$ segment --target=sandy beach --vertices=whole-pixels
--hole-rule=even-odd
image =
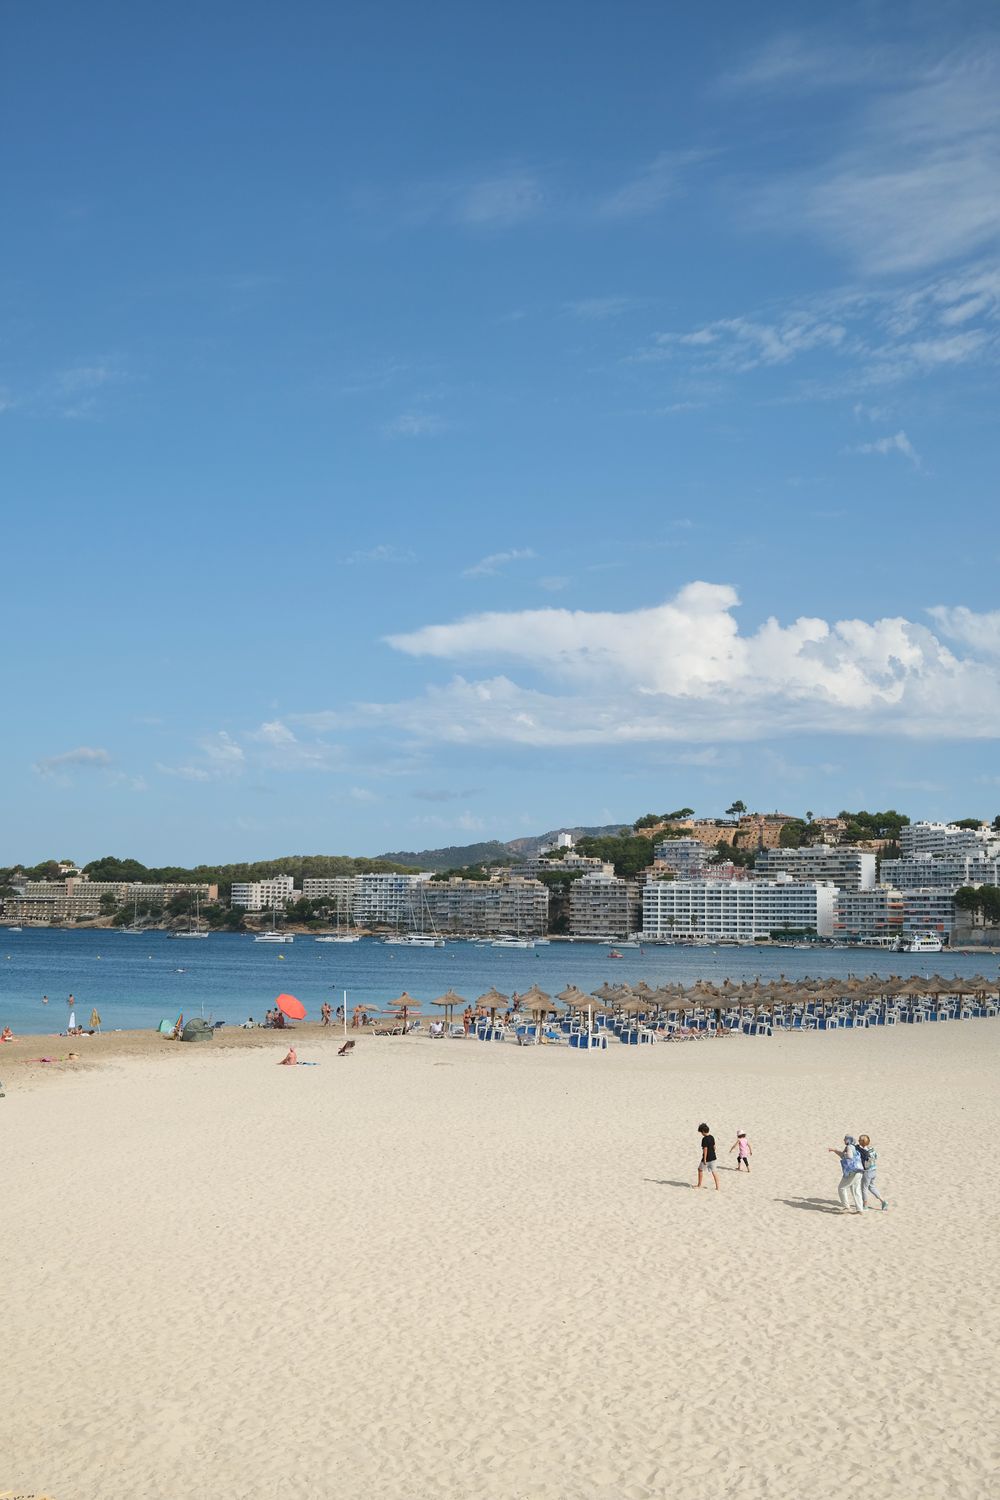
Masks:
[[[277,1068],[288,1037],[257,1032],[199,1049],[144,1036],[22,1041],[0,1054],[5,1155],[1,1491],[66,1500],[137,1500],[141,1497],[386,1500],[708,1500],[712,1497],[982,1497],[995,1485],[998,1443],[991,1388],[998,1370],[997,1174],[991,1158],[1000,1112],[1000,1029],[990,1020],[872,1032],[717,1041],[587,1053],[362,1036],[352,1059],[336,1059],[337,1037],[298,1029],[298,1053],[318,1067]],[[866,1129],[876,1143],[889,1211],[851,1219],[835,1212],[838,1165],[825,1148]],[[720,1142],[722,1191],[693,1191],[698,1121],[707,1119]],[[754,1143],[753,1175],[739,1178],[726,1151],[741,1128]],[[72,1050],[82,1064],[28,1065],[20,1059]]]

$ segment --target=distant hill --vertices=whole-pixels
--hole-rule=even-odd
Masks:
[[[490,862],[516,863],[521,856],[514,856],[509,846],[497,841],[487,841],[463,846],[451,846],[443,848],[418,851],[398,851],[378,856],[379,863],[407,866],[414,869],[437,872]]]
[[[393,851],[378,856],[379,861],[408,866],[415,869],[438,872],[498,861],[514,864],[536,857],[543,846],[554,842],[559,833],[569,833],[574,837],[614,835],[627,825],[617,823],[610,825],[560,828],[541,835],[515,839],[505,843],[489,841],[467,845],[417,851]]]

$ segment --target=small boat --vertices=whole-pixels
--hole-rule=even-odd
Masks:
[[[253,939],[255,943],[278,943],[282,944],[294,942],[294,935],[285,933],[275,930],[269,930],[255,934]]]
[[[416,933],[411,933],[398,936],[388,937],[383,940],[384,944],[390,946],[401,946],[427,948],[443,948],[445,944],[445,939],[434,934]]]
[[[6,929],[8,933],[21,933],[24,929],[18,925],[13,925],[15,926],[10,926]]]
[[[930,932],[915,933],[909,942],[905,944],[902,951],[909,953],[939,953],[943,951],[943,943],[940,937]]]
[[[609,959],[621,959],[625,956],[615,948],[612,948],[609,952]]]

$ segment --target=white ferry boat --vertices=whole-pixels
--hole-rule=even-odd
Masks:
[[[915,933],[908,943],[904,945],[903,951],[909,953],[942,953],[944,945],[940,937],[930,932]]]

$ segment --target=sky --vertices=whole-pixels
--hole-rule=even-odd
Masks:
[[[0,72],[4,224],[0,244],[0,539],[5,626],[0,764],[0,863],[116,853],[157,864],[442,846],[617,820],[688,805],[707,817],[737,798],[764,811],[897,807],[923,817],[993,816],[1000,807],[1000,643],[997,380],[1000,297],[1000,17],[992,3],[680,6],[636,0],[487,4],[67,3],[5,4]]]

